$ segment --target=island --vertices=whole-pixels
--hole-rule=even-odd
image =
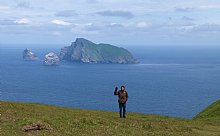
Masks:
[[[34,54],[36,53],[33,53],[30,49],[26,48],[23,52],[23,60],[28,61],[33,61],[38,60],[38,57]]]
[[[96,44],[86,39],[82,38],[78,38],[70,45],[72,46],[69,46],[62,48],[59,56],[60,60],[64,60],[72,62],[85,63],[97,63],[116,64],[134,64],[138,63],[138,62],[129,51],[123,48],[117,47],[109,44],[105,44],[101,43],[100,44]]]
[[[48,66],[52,66],[59,65],[60,59],[59,58],[55,53],[51,52],[47,54],[46,54],[44,58],[44,65]]]

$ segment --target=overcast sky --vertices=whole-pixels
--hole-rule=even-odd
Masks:
[[[86,38],[97,43],[107,43],[119,45],[131,45],[135,46],[140,45],[178,45],[195,45],[200,46],[204,45],[208,46],[215,45],[220,45],[220,0],[0,0],[0,44],[68,44],[76,39],[76,37],[81,37]]]

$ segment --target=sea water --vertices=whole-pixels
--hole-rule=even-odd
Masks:
[[[129,95],[127,106],[127,111],[150,114],[157,114],[177,117],[192,118],[208,105],[215,101],[220,99],[220,48],[216,47],[144,47],[137,47],[133,46],[128,48],[140,62],[139,64],[82,64],[66,62],[62,62],[59,66],[43,66],[43,56],[51,50],[59,54],[60,47],[44,46],[40,47],[29,45],[24,46],[14,45],[13,46],[1,45],[0,50],[0,100],[14,101],[19,102],[29,102],[54,105],[68,107],[87,109],[112,111],[117,112],[118,110],[117,97],[113,93],[115,86],[125,85]],[[27,47],[37,54],[40,59],[37,61],[22,61],[22,52]]]

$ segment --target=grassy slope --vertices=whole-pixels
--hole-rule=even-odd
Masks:
[[[108,44],[96,44],[90,41],[83,38],[78,38],[77,41],[78,42],[82,43],[87,49],[87,53],[89,57],[90,56],[93,60],[102,60],[103,58],[108,60],[109,58],[109,60],[117,58],[123,58],[132,59],[133,57],[131,53],[127,50],[123,48],[121,48]]]
[[[215,104],[220,105],[220,101],[216,102],[213,107],[212,105],[205,111],[192,120],[169,117],[156,115],[149,115],[133,113],[127,113],[127,119],[118,119],[118,113],[113,112],[99,111],[86,110],[67,108],[45,105],[25,103],[21,103],[0,101],[1,105],[0,112],[0,128],[2,136],[9,136],[16,135],[20,136],[31,135],[77,135],[105,135],[103,136],[112,135],[149,135],[155,136],[159,135],[164,136],[173,136],[171,135],[180,136],[192,136],[196,135],[201,136],[210,136],[208,135],[219,136],[220,134],[220,127],[219,120],[215,121],[218,115],[219,119],[219,107],[215,108]],[[28,132],[22,132],[21,129],[24,125],[30,124],[37,123],[44,124],[49,130],[34,131]],[[209,123],[213,121],[210,117],[207,122],[201,119],[205,116],[202,115],[209,116],[205,113],[208,113],[214,119],[215,123]],[[210,114],[214,112],[216,116]],[[214,108],[214,111],[210,110]]]
[[[218,101],[217,101],[209,106],[200,113],[194,118],[196,120],[200,120],[212,123],[217,124],[220,126],[220,100]]]

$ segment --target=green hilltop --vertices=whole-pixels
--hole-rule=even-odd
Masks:
[[[220,125],[220,100],[218,101],[217,101],[212,104],[205,109],[195,117],[193,118],[197,120],[202,120],[207,122],[216,123],[219,125]]]
[[[118,64],[133,64],[138,63],[138,62],[128,50],[120,47],[114,46],[109,44],[99,43],[101,44],[96,44],[86,39],[82,38],[78,38],[74,41],[76,42],[72,42],[71,46],[65,47],[61,49],[60,55],[60,59],[72,62],[87,63],[93,63]]]
[[[199,114],[193,119],[187,119],[170,117],[158,115],[152,115],[133,113],[128,113],[126,119],[121,119],[118,117],[118,113],[114,112],[87,110],[60,107],[47,105],[27,103],[10,102],[4,101],[0,101],[1,108],[0,109],[0,136],[43,136],[41,135],[49,136],[78,136],[85,135],[104,136],[117,135],[122,136],[126,135],[137,136],[220,136],[220,101],[215,102]],[[23,131],[31,126],[37,126],[42,130],[37,130]]]

